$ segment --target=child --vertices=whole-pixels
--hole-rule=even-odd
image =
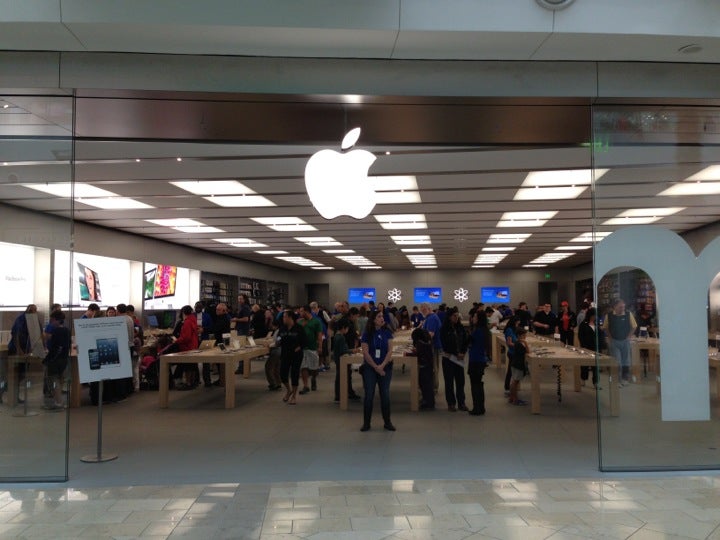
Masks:
[[[517,329],[517,341],[515,344],[513,357],[511,363],[511,378],[509,402],[515,405],[522,406],[527,405],[527,401],[518,399],[518,394],[519,382],[528,373],[526,358],[526,354],[530,352],[530,348],[527,343],[526,339],[527,335],[527,331],[522,327]]]
[[[340,357],[350,353],[345,336],[349,330],[349,321],[343,317],[337,323],[332,344],[332,354],[336,369],[335,373],[334,396],[334,401],[339,404],[340,398]]]

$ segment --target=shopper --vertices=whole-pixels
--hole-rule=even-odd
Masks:
[[[279,335],[281,350],[280,379],[286,390],[283,401],[290,405],[295,405],[300,375],[300,369],[303,359],[303,347],[305,339],[305,332],[300,326],[296,324],[297,316],[292,310],[285,310],[283,314],[283,324],[280,330]]]
[[[485,398],[483,376],[488,363],[487,350],[489,341],[491,337],[485,313],[481,310],[476,310],[471,319],[471,332],[469,337],[468,370],[471,386],[471,394],[473,402],[473,406],[469,413],[471,416],[484,415],[486,411],[485,406]]]
[[[467,334],[459,318],[459,314],[456,308],[451,308],[446,311],[446,315],[440,331],[442,347],[442,367],[445,385],[445,396],[449,412],[464,411],[468,410],[465,403],[465,354],[467,350]]]
[[[592,351],[597,351],[598,345],[596,323],[596,312],[595,308],[589,308],[586,312],[583,322],[579,325],[578,336],[581,347]],[[581,366],[581,384],[584,386],[588,378],[589,373],[592,369],[592,382],[595,388],[598,389],[598,373],[597,364]]]
[[[527,331],[523,328],[519,328],[517,332],[518,338],[514,348],[514,353],[511,366],[512,372],[512,377],[510,389],[509,403],[514,405],[523,406],[527,405],[527,401],[522,400],[518,398],[519,383],[528,372],[526,354],[530,352],[530,348],[527,343],[526,339],[527,335]]]

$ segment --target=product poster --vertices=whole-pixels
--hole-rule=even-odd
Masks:
[[[79,383],[97,382],[101,380],[118,379],[132,377],[132,366],[130,353],[127,320],[126,316],[105,318],[79,319],[74,320],[75,330],[75,337],[78,351]]]

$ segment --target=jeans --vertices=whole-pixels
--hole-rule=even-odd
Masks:
[[[442,362],[443,373],[445,384],[445,393],[446,401],[449,407],[453,407],[457,404],[460,408],[465,406],[465,393],[464,389],[465,383],[465,376],[463,367],[453,362],[448,357],[443,357]]]
[[[614,356],[621,368],[621,380],[629,380],[630,362],[630,343],[628,339],[619,340],[610,338],[608,347],[609,349],[609,353]]]
[[[363,364],[361,369],[363,381],[364,395],[363,407],[364,415],[364,424],[369,426],[371,421],[376,384],[379,390],[382,415],[385,424],[390,424],[390,402],[389,389],[393,371],[392,364],[388,364],[384,370],[385,375],[381,376],[378,372],[369,365]]]
[[[483,414],[485,411],[485,398],[483,376],[487,364],[483,362],[470,362],[468,368],[468,373],[471,385],[471,394],[473,402],[472,412]]]

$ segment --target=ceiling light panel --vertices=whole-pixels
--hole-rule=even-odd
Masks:
[[[260,243],[248,238],[221,238],[219,239],[212,239],[215,241],[221,243],[227,244],[237,248],[256,248],[269,247],[265,244]]]
[[[368,177],[370,184],[376,192],[381,191],[417,191],[418,189],[417,181],[415,176],[374,176],[372,177]]]
[[[355,255],[340,255],[335,257],[354,266],[374,266],[375,264],[374,262],[363,256]]]
[[[318,230],[313,226],[301,219],[296,217],[273,217],[269,218],[259,217],[250,219],[273,230],[280,232],[296,232],[313,231]]]
[[[355,253],[355,250],[349,249],[330,249],[326,250],[321,250],[325,253],[330,254],[346,254]]]
[[[405,236],[391,236],[391,238],[396,244],[401,245],[431,245],[431,239],[429,235],[407,235]]]
[[[419,192],[415,191],[403,191],[401,192],[376,192],[375,199],[376,204],[403,204],[422,203]]]
[[[593,176],[593,169],[573,169],[567,170],[533,171],[528,174],[522,184],[523,187],[545,187],[568,186],[590,186]],[[595,169],[595,181],[600,178],[610,169]]]
[[[559,212],[555,211],[538,211],[534,212],[505,212],[496,226],[499,227],[539,227],[544,225],[547,221],[555,216]]]
[[[720,165],[714,165],[706,167],[697,173],[687,178],[686,180],[691,181],[720,181]]]
[[[174,219],[166,219],[144,220],[148,222],[165,227],[169,227],[178,231],[192,234],[195,233],[223,233],[223,230],[209,226],[195,220],[186,218],[178,218]]]
[[[60,197],[69,198],[73,196],[77,198],[94,197],[114,197],[118,196],[117,194],[85,183],[75,183],[73,192],[71,183],[67,182],[51,182],[53,183],[33,184],[21,184],[25,187]]]
[[[596,231],[598,232],[586,232],[570,240],[570,242],[591,242],[595,241],[596,242],[601,240],[611,234],[611,232],[602,232]]]
[[[315,270],[334,270],[334,267],[326,266],[313,266],[312,269]]]
[[[496,247],[483,247],[482,250],[484,252],[506,252],[513,251],[517,248],[514,246],[500,246]]]
[[[592,248],[592,245],[575,245],[573,246],[559,246],[555,248],[555,250],[566,251],[579,251],[588,249]]]
[[[107,198],[76,198],[76,201],[88,205],[103,209],[112,210],[148,209],[155,208],[152,206],[130,198],[122,197],[109,197]]]
[[[619,214],[618,217],[645,217],[652,216],[650,217],[660,216],[665,217],[679,212],[686,209],[683,207],[662,207],[660,208],[650,208],[628,209]]]
[[[551,253],[546,253],[535,259],[529,262],[531,264],[550,264],[567,258],[576,254],[574,253],[561,253],[549,252]]]
[[[431,248],[403,248],[400,250],[404,253],[430,253],[434,250]]]
[[[264,255],[284,255],[289,254],[289,252],[282,250],[258,250],[260,251],[256,251],[256,253]]]
[[[560,200],[575,199],[579,197],[582,193],[588,189],[588,186],[565,186],[563,187],[552,187],[542,188],[538,187],[532,188],[522,188],[517,191],[513,200]]]
[[[476,258],[473,264],[477,265],[482,264],[496,264],[502,261],[508,255],[505,253],[496,253],[492,254],[488,253],[480,253]]]
[[[720,182],[700,181],[686,182],[680,182],[659,193],[658,196],[687,196],[710,195],[720,194]]]
[[[322,264],[312,260],[304,257],[292,256],[278,256],[274,258],[295,264],[300,266],[311,267],[318,267],[323,266]]]
[[[677,213],[685,209],[685,207],[668,207],[666,208],[651,208],[629,209],[621,213],[617,216],[602,223],[605,225],[616,225],[623,226],[647,224],[654,223],[666,217]]]
[[[397,214],[395,215],[375,215],[374,217],[384,229],[427,229],[426,219],[424,214]]]
[[[491,234],[487,242],[488,244],[503,243],[522,243],[526,241],[531,235],[530,233],[523,233],[521,234]]]
[[[369,182],[375,192],[375,200],[376,204],[399,204],[422,203],[417,184],[416,177],[412,176],[384,176],[382,177],[369,177]]]
[[[189,181],[172,181],[169,183],[196,195],[206,196],[227,195],[244,195],[255,194],[257,193],[238,181],[227,181],[191,180]]]
[[[240,195],[238,196],[220,196],[202,197],[206,200],[221,207],[236,208],[259,207],[273,207],[277,205],[263,196],[255,195]]]
[[[342,246],[342,243],[338,241],[331,237],[295,237],[295,241],[296,240],[310,246],[316,247],[331,246]]]

